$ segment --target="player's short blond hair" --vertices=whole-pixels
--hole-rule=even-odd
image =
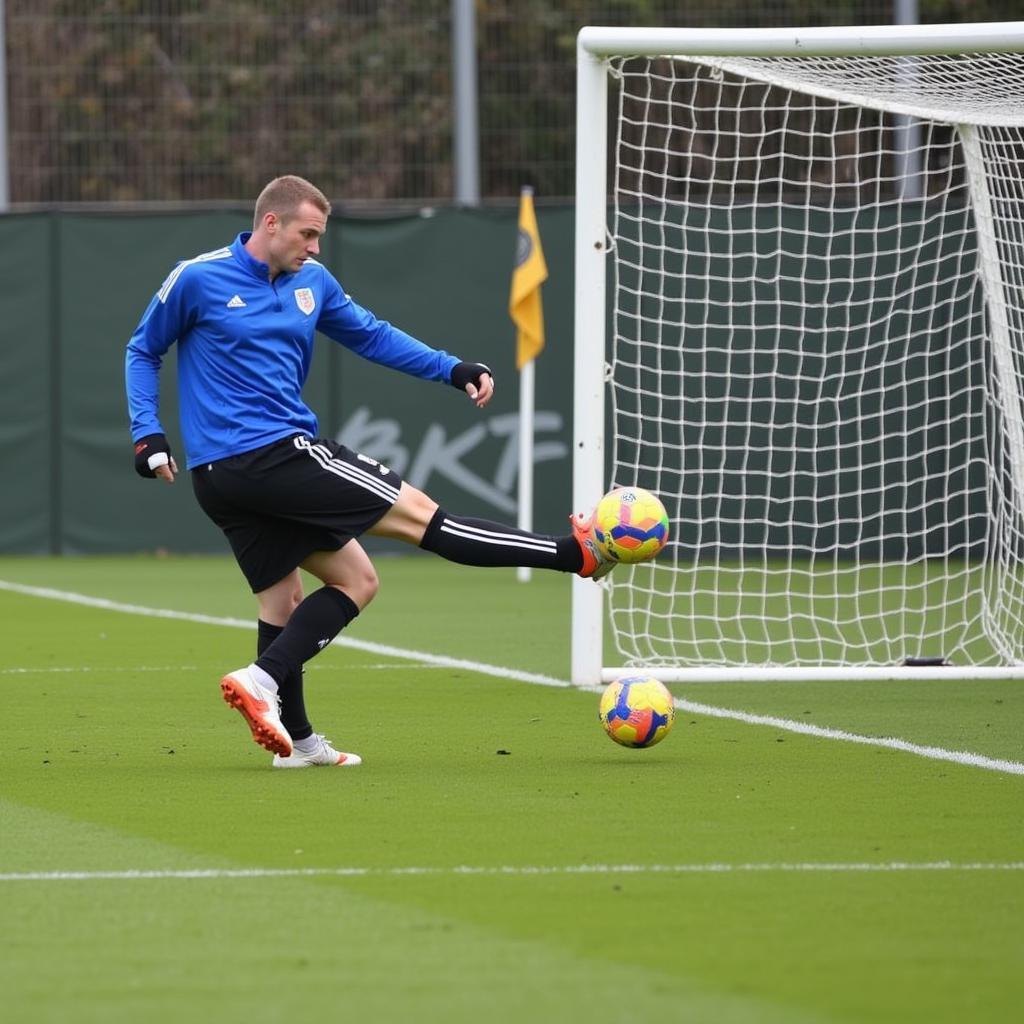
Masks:
[[[275,212],[284,223],[295,216],[303,203],[308,202],[315,206],[327,217],[331,211],[331,204],[323,193],[309,181],[296,175],[284,175],[274,179],[266,185],[256,200],[254,215],[254,230],[258,228],[267,212]]]

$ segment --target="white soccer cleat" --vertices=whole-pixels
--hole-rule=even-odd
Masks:
[[[275,755],[273,762],[273,768],[301,768],[321,766],[357,766],[363,762],[358,754],[336,751],[324,736],[315,733],[313,737],[318,743],[314,750],[305,752],[295,748],[290,756]]]
[[[224,701],[240,712],[249,726],[255,742],[276,755],[287,756],[292,753],[292,739],[280,720],[278,696],[254,681],[247,667],[230,673],[223,678],[220,684]]]

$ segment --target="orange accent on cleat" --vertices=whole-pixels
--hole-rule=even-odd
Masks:
[[[584,578],[599,579],[611,571],[618,564],[603,554],[593,534],[592,525],[593,513],[588,516],[582,513],[569,516],[573,535],[580,547],[583,558],[583,564],[577,574]]]
[[[276,708],[272,708],[270,702],[253,694],[242,679],[238,678],[244,670],[224,676],[220,684],[223,698],[228,705],[238,710],[248,724],[255,742],[265,749],[280,756],[289,756],[292,752],[292,742],[277,716]],[[251,681],[250,686],[257,687],[255,683]]]

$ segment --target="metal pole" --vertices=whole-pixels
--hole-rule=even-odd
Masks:
[[[480,201],[479,145],[475,9],[473,0],[452,0],[452,42],[454,189],[456,203],[465,206],[478,206]]]
[[[894,23],[904,25],[911,25],[918,24],[919,20],[918,4],[917,0],[894,0]]]
[[[533,504],[535,389],[535,359],[531,359],[520,371],[519,465],[518,480],[518,511],[517,524],[520,530],[533,531]],[[521,582],[529,582],[532,575],[531,567],[517,567],[517,579]]]
[[[894,147],[895,174],[901,181],[901,198],[910,201],[922,199],[926,191],[926,183],[922,175],[921,126],[917,119],[906,115],[897,115],[895,119]],[[893,0],[893,21],[899,25],[918,25],[918,0]],[[914,57],[902,58],[903,74],[908,83],[912,83],[915,76]]]
[[[10,203],[9,180],[9,157],[7,111],[7,71],[5,21],[5,0],[0,0],[0,212],[6,212],[9,208]]]

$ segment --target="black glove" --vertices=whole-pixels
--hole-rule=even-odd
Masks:
[[[483,374],[493,376],[489,367],[484,364],[467,362],[460,362],[451,370],[451,385],[457,389],[464,392],[467,384],[473,383],[476,388],[480,389],[480,379]]]
[[[145,436],[136,442],[134,448],[134,463],[136,472],[141,476],[147,478],[156,478],[155,469],[157,465],[170,463],[171,451],[165,435],[157,433]],[[166,460],[151,462],[151,458],[161,454],[166,455]]]

